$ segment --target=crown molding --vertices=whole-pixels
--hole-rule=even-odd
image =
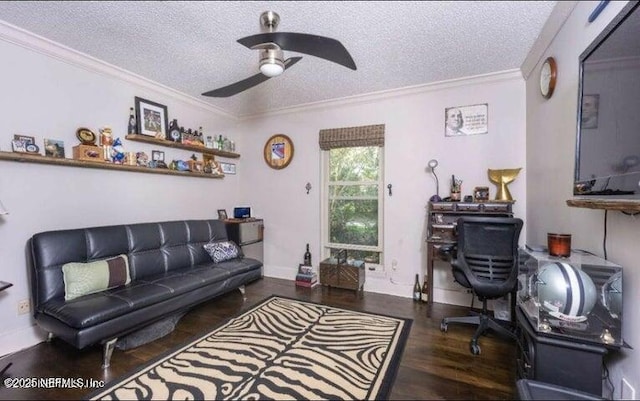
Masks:
[[[512,69],[503,71],[436,82],[374,92],[358,95],[315,102],[294,106],[248,115],[241,115],[238,117],[240,121],[250,120],[255,118],[259,118],[292,113],[296,113],[318,109],[378,101],[396,97],[412,95],[455,88],[457,87],[507,81],[516,79],[523,80],[523,75],[519,69]]]
[[[558,1],[554,7],[549,17],[522,64],[521,69],[523,77],[527,80],[531,75],[541,59],[576,6],[578,1]]]
[[[208,103],[162,84],[106,62],[21,28],[0,20],[0,40],[13,44],[89,71],[116,79],[157,92],[161,95],[166,96],[232,120],[237,120],[238,117]]]

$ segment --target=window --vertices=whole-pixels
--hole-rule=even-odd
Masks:
[[[373,127],[384,133],[384,125],[341,129],[348,133],[345,137],[349,139],[348,146],[344,141],[336,144],[336,130],[325,130],[333,131],[332,142],[327,146],[328,141],[323,142],[323,131],[321,131],[321,146],[324,150],[322,160],[323,186],[322,195],[322,236],[324,256],[334,256],[341,249],[347,249],[347,256],[364,261],[370,264],[381,264],[383,248],[383,199],[384,193],[383,178],[383,149],[379,141],[372,144],[369,136],[369,141],[354,141],[354,131],[362,134],[362,130],[369,130]]]

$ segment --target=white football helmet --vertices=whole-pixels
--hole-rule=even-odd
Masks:
[[[538,272],[536,281],[538,300],[543,309],[553,316],[568,321],[584,321],[596,303],[598,296],[595,285],[589,276],[580,269],[568,263],[562,262],[554,262],[542,266]]]

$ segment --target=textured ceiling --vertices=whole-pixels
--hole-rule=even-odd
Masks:
[[[98,1],[48,2],[0,1],[0,19],[22,28],[205,101],[233,115],[244,116],[315,102],[446,80],[520,68],[555,5],[555,1],[514,1],[391,2],[235,1],[205,2],[201,1],[155,2]],[[232,97],[219,99],[203,97],[201,93],[244,79],[258,72],[258,53],[237,43],[237,39],[262,32],[258,16],[267,9],[277,12],[282,17],[277,31],[307,33],[330,37],[341,41],[351,54],[357,66],[354,71],[322,59],[293,52],[285,52],[285,57],[304,56],[301,61],[282,75]]]

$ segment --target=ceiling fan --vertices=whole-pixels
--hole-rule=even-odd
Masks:
[[[285,60],[283,50],[293,51],[318,57],[337,63],[353,70],[357,69],[354,61],[344,46],[338,41],[331,38],[309,34],[289,32],[274,32],[280,20],[279,14],[271,11],[261,13],[260,20],[261,24],[268,32],[245,37],[238,40],[239,43],[250,49],[259,50],[259,67],[261,72],[248,78],[220,88],[203,93],[202,96],[217,97],[229,97],[255,86],[271,78],[279,75],[302,59],[302,57],[292,57]]]

